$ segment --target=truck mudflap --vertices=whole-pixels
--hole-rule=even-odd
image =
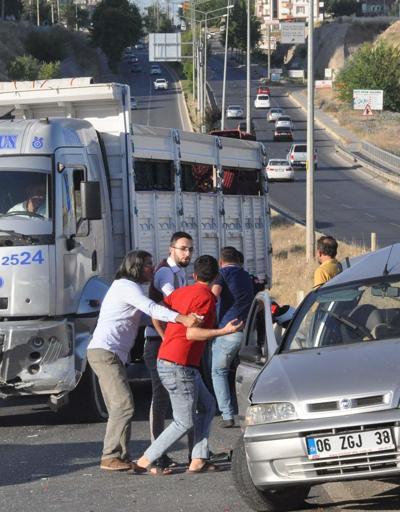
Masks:
[[[55,394],[74,389],[82,373],[76,370],[76,364],[74,350],[74,326],[67,319],[43,321],[37,320],[4,322],[0,324],[0,339],[2,343],[0,347],[0,394],[4,396],[34,394]]]

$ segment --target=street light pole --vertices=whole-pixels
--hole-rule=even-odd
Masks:
[[[36,14],[37,26],[40,26],[40,19],[39,4],[39,0],[36,0]]]
[[[229,18],[230,10],[228,9],[226,20],[225,29],[225,47],[224,60],[223,83],[222,94],[221,117],[221,130],[225,130],[225,115],[226,105],[225,107],[226,99],[226,89],[227,67],[228,44],[229,24]],[[230,4],[230,0],[228,0],[228,7]]]
[[[306,187],[306,259],[308,263],[313,259],[315,248],[315,230],[314,207],[314,77],[313,54],[313,40],[314,18],[314,0],[309,0],[308,44],[307,88],[307,164]]]
[[[251,128],[250,93],[250,0],[247,0],[247,76],[246,99],[246,131],[250,134]]]

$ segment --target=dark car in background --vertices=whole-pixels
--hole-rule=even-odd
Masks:
[[[280,140],[288,141],[292,141],[293,139],[293,135],[292,130],[288,127],[279,127],[279,126],[275,128],[274,133],[273,140],[276,141],[282,141]]]

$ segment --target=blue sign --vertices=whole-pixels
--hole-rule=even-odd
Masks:
[[[0,149],[16,149],[17,140],[18,136],[16,135],[0,135]]]
[[[43,137],[37,137],[35,136],[32,142],[32,147],[35,149],[40,149],[44,146]]]

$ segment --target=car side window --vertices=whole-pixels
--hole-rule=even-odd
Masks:
[[[265,330],[265,309],[263,301],[257,299],[253,304],[250,314],[249,324],[246,335],[245,344],[247,346],[256,346],[260,347],[262,355],[264,356],[266,335]]]

